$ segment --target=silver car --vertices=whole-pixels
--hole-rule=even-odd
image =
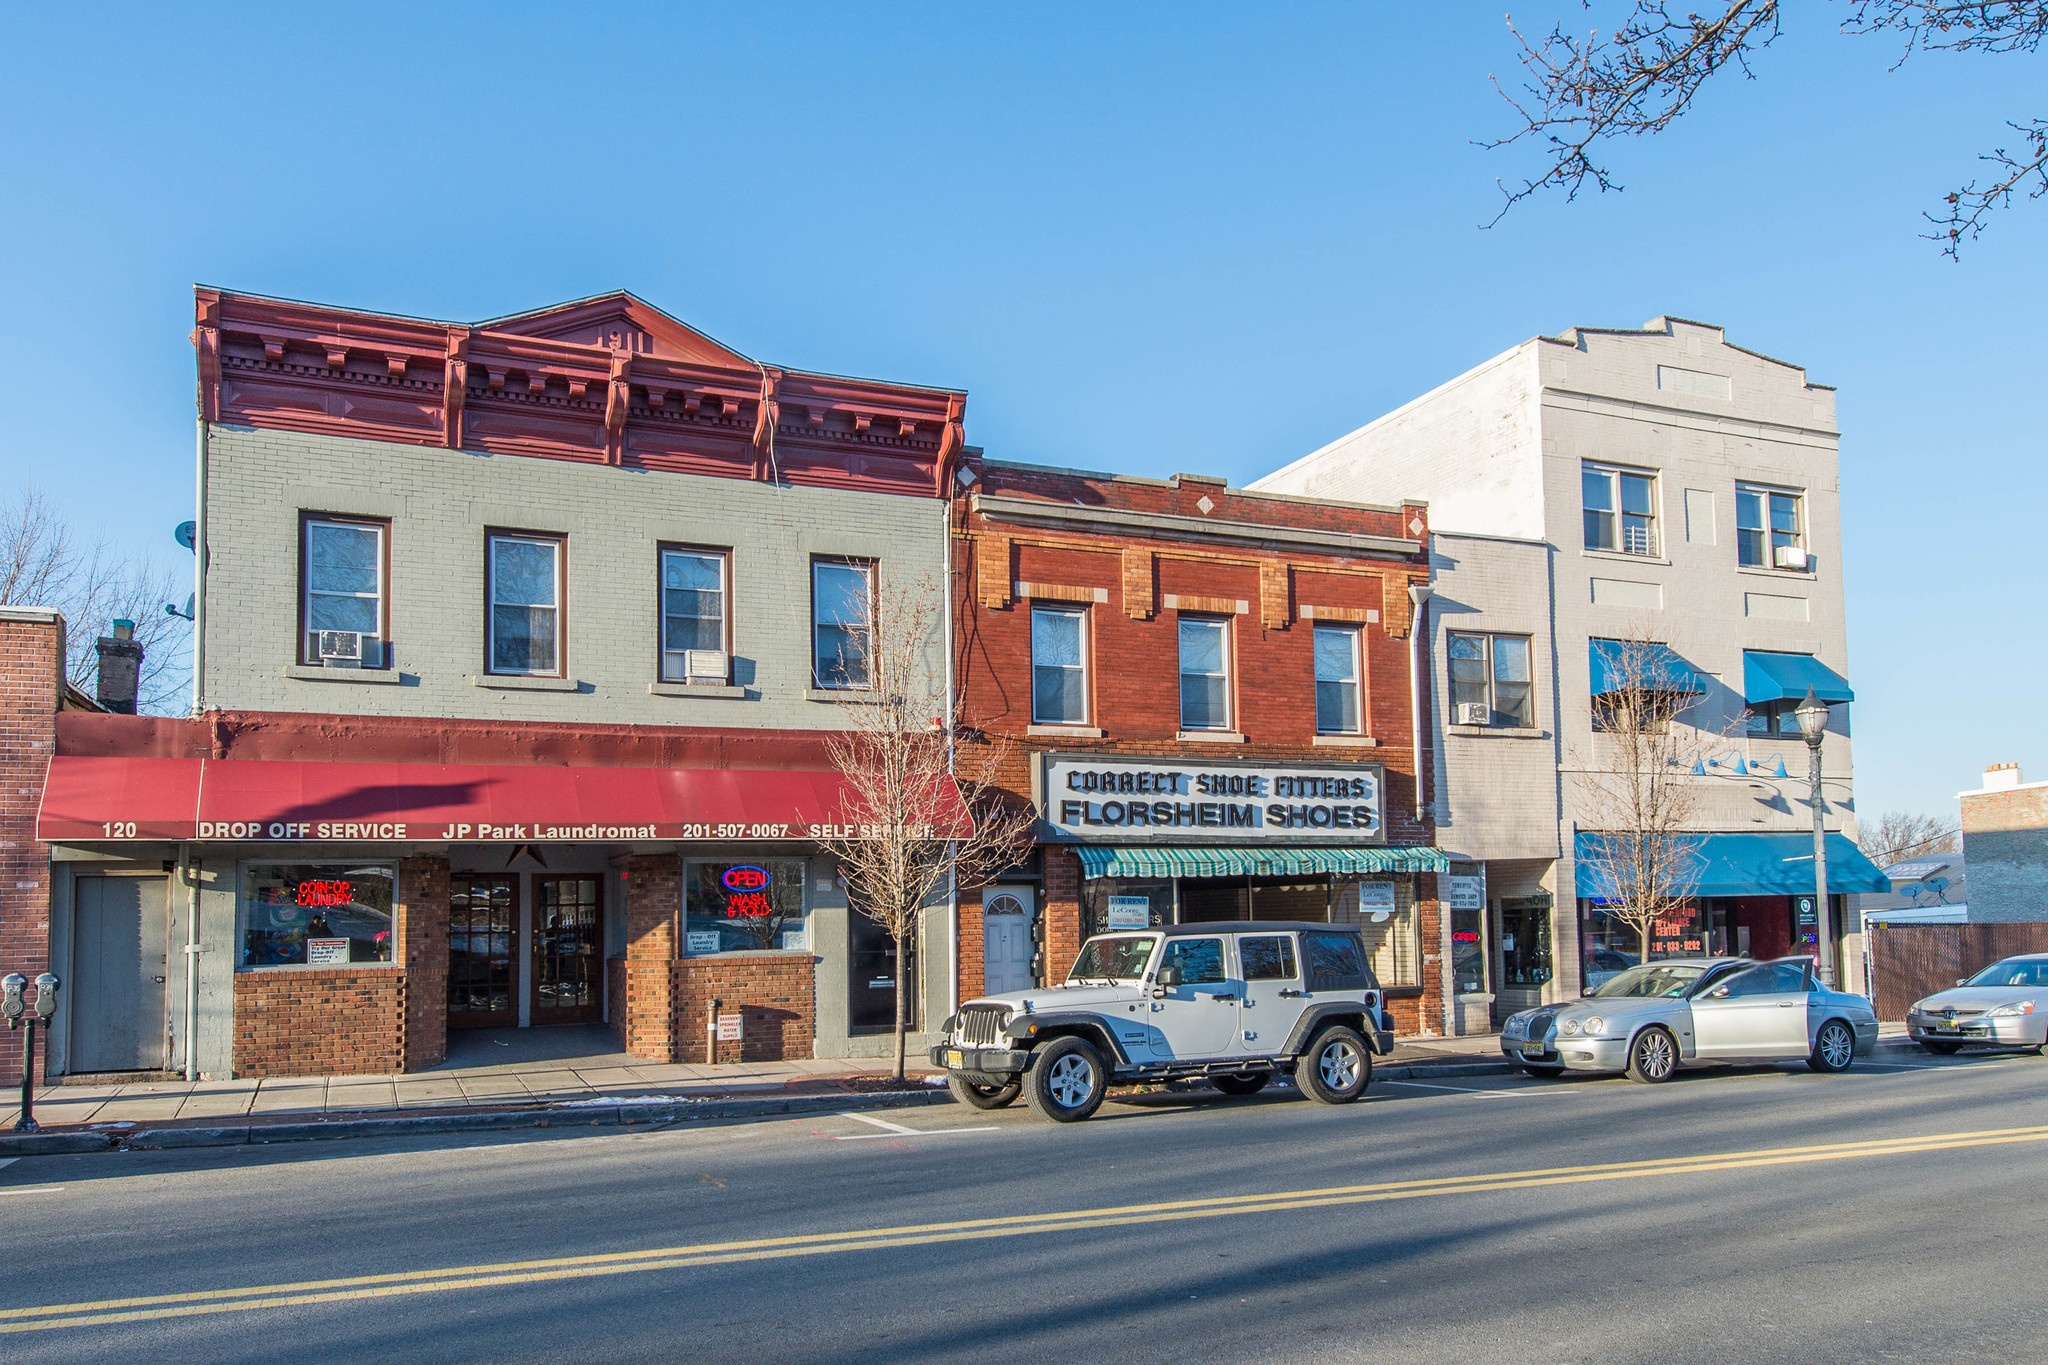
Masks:
[[[1667,1080],[1683,1064],[1805,1060],[1815,1072],[1839,1073],[1874,1050],[1879,1029],[1869,999],[1834,991],[1816,982],[1809,957],[1758,961],[1702,957],[1658,960],[1617,974],[1577,1002],[1516,1013],[1503,1023],[1502,1052],[1532,1075],[1557,1076],[1567,1070],[1624,1071],[1634,1080],[1653,1083]]]
[[[1943,991],[1916,1002],[1907,1013],[1908,1034],[1925,1049],[1942,1055],[1952,1054],[1967,1043],[2038,1049],[2048,1046],[2048,954],[2031,954],[2006,958]]]

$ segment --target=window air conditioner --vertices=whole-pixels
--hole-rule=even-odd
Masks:
[[[1774,548],[1774,563],[1776,567],[1803,570],[1809,567],[1809,558],[1805,548],[1792,546],[1780,546]]]
[[[1457,724],[1468,726],[1485,726],[1491,723],[1490,707],[1484,703],[1467,703],[1458,703],[1455,709]]]
[[[683,651],[683,674],[688,683],[724,685],[727,680],[728,667],[726,653],[721,650],[690,649]]]
[[[360,667],[363,660],[363,636],[361,632],[334,630],[319,630],[317,634],[317,656],[323,666],[348,667]]]

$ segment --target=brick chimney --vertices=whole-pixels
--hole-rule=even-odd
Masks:
[[[2000,763],[1987,766],[1983,779],[1983,791],[2018,788],[2023,782],[2022,770],[2018,763]]]
[[[131,715],[136,713],[139,688],[139,673],[144,651],[142,646],[133,640],[134,622],[118,618],[112,624],[113,635],[97,639],[98,662],[97,701],[106,711]]]

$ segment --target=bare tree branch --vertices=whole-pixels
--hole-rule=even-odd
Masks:
[[[1927,815],[1894,810],[1885,812],[1874,822],[1860,828],[1858,842],[1861,851],[1882,869],[1906,859],[1929,854],[1960,851],[1960,828],[1957,822]]]
[[[1780,0],[1722,0],[1719,14],[1678,13],[1671,0],[1636,0],[1628,18],[1607,38],[1596,29],[1582,37],[1557,26],[1541,42],[1531,43],[1509,22],[1528,81],[1519,96],[1501,91],[1521,123],[1511,135],[1479,144],[1493,150],[1532,139],[1544,144],[1544,172],[1515,189],[1501,184],[1506,200],[1490,227],[1516,204],[1546,189],[1562,189],[1570,201],[1589,182],[1602,191],[1622,189],[1596,155],[1615,138],[1658,134],[1688,110],[1708,79],[1731,66],[1753,79],[1748,59],[1774,42],[1781,32]],[[1901,64],[1916,51],[2031,54],[2048,38],[2048,0],[1846,0],[1842,34],[1902,38]],[[1935,230],[1922,235],[1957,260],[1962,242],[1978,238],[1990,216],[2019,198],[2036,199],[2048,193],[2048,118],[2008,122],[2021,139],[2016,148],[1999,147],[1979,158],[1996,168],[1991,179],[1974,178],[1945,197],[1945,211],[1923,215]]]
[[[846,827],[817,841],[839,862],[852,906],[887,931],[896,945],[895,1076],[903,1077],[908,1014],[907,945],[915,940],[925,912],[944,896],[949,884],[973,887],[1020,861],[1030,850],[1034,813],[1002,799],[986,776],[1000,769],[1001,754],[955,782],[950,739],[956,718],[949,714],[944,684],[943,584],[931,579],[901,585],[885,585],[875,594],[868,629],[852,632],[846,658],[838,661],[847,677],[868,687],[849,691],[844,706],[849,728],[828,737],[826,746],[846,792]],[[973,817],[969,828],[958,821],[962,800]]]
[[[67,626],[66,680],[90,695],[94,690],[97,668],[96,642],[119,618],[134,622],[134,638],[145,648],[138,697],[139,711],[162,714],[182,712],[189,673],[189,623],[164,611],[176,591],[172,574],[147,556],[123,557],[104,544],[80,545],[71,528],[45,494],[30,485],[17,497],[0,503],[0,605],[52,607],[63,613]]]

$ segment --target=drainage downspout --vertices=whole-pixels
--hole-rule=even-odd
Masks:
[[[1408,590],[1412,608],[1410,631],[1409,672],[1415,792],[1413,815],[1418,824],[1424,820],[1430,804],[1425,798],[1421,649],[1427,627],[1427,606],[1434,590],[1427,585],[1410,583]],[[1450,927],[1441,885],[1438,894],[1439,942],[1438,965],[1442,1037],[1456,1036],[1456,1005],[1452,990]]]
[[[188,908],[188,933],[185,947],[184,1058],[185,1079],[190,1083],[199,1080],[196,1029],[198,1014],[200,957],[202,950],[200,938],[200,897],[198,876],[190,861],[190,844],[180,844],[178,861],[180,878],[187,890]]]
[[[950,777],[955,773],[954,731],[955,707],[951,613],[954,551],[950,535],[952,490],[948,488],[946,497],[939,501],[942,515],[941,542],[944,552],[944,571],[942,575],[942,647],[944,654],[945,723],[947,752],[946,771]],[[949,856],[948,877],[948,911],[949,965],[947,999],[949,1016],[959,1010],[960,919],[957,865]]]

